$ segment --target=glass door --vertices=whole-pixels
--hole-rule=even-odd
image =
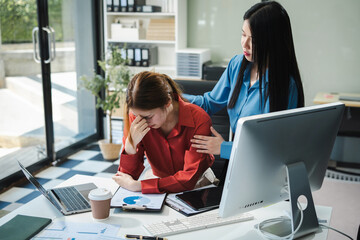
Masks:
[[[33,29],[38,28],[37,6],[35,0],[31,1],[12,1],[0,0],[0,99],[0,170],[0,180],[4,179],[19,170],[16,160],[18,160],[27,166],[46,158],[46,139],[44,130],[45,124],[43,85],[41,78],[41,65],[35,62],[33,58],[33,48],[32,37]]]
[[[100,37],[95,33],[99,27],[96,19],[100,19],[95,12],[97,1],[79,0],[75,1],[67,0],[16,0],[12,1],[0,0],[0,128],[0,169],[8,169],[0,172],[0,190],[4,186],[3,180],[9,180],[12,174],[19,171],[16,159],[26,166],[53,161],[68,155],[80,147],[98,137],[100,124],[97,120],[97,114],[94,97],[77,86],[81,75],[92,75],[95,67],[96,60],[100,55],[97,50],[100,45],[97,41]]]
[[[79,0],[75,1],[67,0],[48,0],[49,25],[55,34],[55,52],[52,56],[51,65],[51,82],[52,104],[54,136],[54,151],[61,155],[66,155],[66,149],[71,146],[79,142],[96,133],[96,120],[95,101],[92,95],[79,87],[79,82],[80,76],[85,75],[91,76],[94,69],[94,29],[95,23],[93,15],[93,2],[86,0]],[[53,50],[51,45],[50,55]]]

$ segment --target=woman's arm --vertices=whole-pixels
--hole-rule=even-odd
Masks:
[[[120,156],[120,164],[117,173],[112,177],[114,181],[118,183],[120,186],[132,191],[141,191],[141,185],[139,181],[133,179],[138,179],[144,169],[144,148],[141,142],[146,133],[151,129],[147,127],[146,121],[139,116],[135,118],[132,114],[130,117],[131,124],[130,128],[129,133],[124,133],[123,142],[123,150]],[[129,138],[130,134],[132,139],[132,143],[130,143]]]
[[[149,179],[141,181],[142,189],[142,193],[152,193],[175,192],[179,192],[193,189],[201,175],[211,166],[215,158],[211,155],[197,152],[196,149],[190,146],[190,147],[185,153],[183,161],[184,163],[183,169],[170,176],[161,178]],[[196,126],[195,134],[206,135],[210,135],[211,120],[204,111],[208,120]],[[182,142],[177,143],[180,144],[186,144],[190,145],[190,143]],[[190,142],[190,139],[185,140]]]

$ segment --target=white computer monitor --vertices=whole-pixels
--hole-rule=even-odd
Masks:
[[[290,230],[294,230],[298,225],[302,214],[301,225],[294,238],[316,231],[318,227],[318,223],[311,192],[321,187],[333,146],[341,121],[345,106],[341,102],[312,106],[241,118],[238,121],[222,195],[219,210],[219,216],[225,217],[249,211],[276,203],[289,198],[291,218]],[[297,206],[297,199],[303,195],[307,200],[307,208],[301,213]]]

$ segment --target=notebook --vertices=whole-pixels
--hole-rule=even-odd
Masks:
[[[30,216],[22,215],[16,215],[16,216],[1,226],[0,227],[0,239],[5,240],[25,240],[30,239],[33,237],[43,229],[49,224],[50,224],[52,220],[48,218]]]
[[[57,188],[46,190],[27,169],[18,161],[19,166],[28,180],[49,200],[63,215],[68,215],[90,211],[91,211],[90,203],[88,197],[89,192],[94,189],[98,187],[93,183],[89,183],[71,186],[67,187]]]

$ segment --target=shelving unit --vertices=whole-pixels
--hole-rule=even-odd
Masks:
[[[109,44],[113,43],[140,44],[153,45],[157,46],[158,52],[158,63],[159,64],[147,67],[130,67],[134,74],[142,71],[149,70],[166,74],[173,78],[176,78],[176,49],[186,48],[187,44],[187,0],[171,0],[175,12],[156,12],[152,13],[134,12],[106,12],[106,1],[104,1],[105,17],[104,21],[105,27],[105,49],[107,49]],[[111,34],[111,24],[115,22],[116,19],[134,19],[141,20],[146,32],[149,26],[150,19],[175,19],[175,40],[150,40],[144,39],[128,41],[120,41],[112,39]]]
[[[173,12],[156,12],[152,13],[136,12],[107,12],[106,0],[104,3],[105,16],[104,23],[105,49],[108,49],[108,44],[133,44],[157,46],[158,52],[158,64],[147,67],[137,67],[131,66],[131,71],[135,74],[142,71],[151,70],[168,75],[174,79],[176,76],[176,50],[179,49],[186,48],[187,44],[187,0],[162,0],[165,1],[172,1]],[[126,41],[119,41],[111,38],[111,24],[115,22],[116,19],[125,19],[123,20],[130,19],[141,20],[146,32],[147,30],[151,19],[175,19],[175,40],[151,40],[145,39]],[[113,132],[114,136],[121,137],[122,133],[123,109],[121,108],[116,110],[111,119],[114,124],[118,126]],[[109,119],[104,119],[105,129],[105,133],[108,134],[107,132]],[[146,0],[147,4],[152,4],[153,2],[149,3]],[[161,3],[161,0],[156,1]]]

